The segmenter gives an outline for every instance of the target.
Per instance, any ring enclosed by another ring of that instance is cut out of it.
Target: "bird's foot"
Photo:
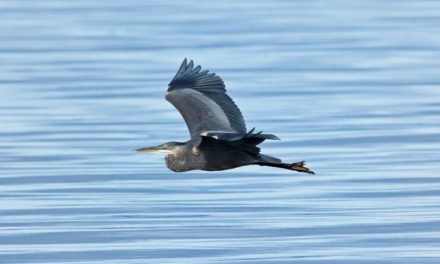
[[[303,161],[299,162],[290,164],[290,169],[296,171],[311,174],[316,174],[313,171],[306,167],[305,166],[305,161]]]

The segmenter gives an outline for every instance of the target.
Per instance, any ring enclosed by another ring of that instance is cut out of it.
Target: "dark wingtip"
[[[194,64],[193,60],[191,59],[189,63],[188,62],[187,70],[191,70],[193,68]]]
[[[275,135],[271,134],[261,134],[258,136],[265,139],[274,140],[280,140],[280,138]]]
[[[189,60],[185,57],[179,68],[177,72],[173,78],[168,85],[168,91],[173,89],[184,88],[189,88],[200,91],[205,92],[211,92],[224,93],[226,92],[224,84],[221,78],[214,73],[211,73],[207,70],[202,71],[202,67],[200,65],[196,65],[192,59]]]
[[[176,73],[175,77],[174,78],[186,70],[187,66],[187,58],[185,57],[178,70]]]
[[[188,62],[186,61],[188,61],[186,57],[185,57],[181,64],[181,67],[180,65],[179,70],[183,68],[183,69],[187,69],[186,68],[188,64]]]
[[[255,127],[250,130],[249,131],[244,137],[254,137],[264,139],[276,140],[280,140],[280,138],[272,134],[264,134],[263,131],[262,131],[255,133],[254,134],[255,128]]]

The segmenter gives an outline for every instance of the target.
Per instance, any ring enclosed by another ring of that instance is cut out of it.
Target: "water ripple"
[[[254,263],[438,263],[440,258],[440,181],[438,175],[440,93],[438,15],[439,4],[435,1],[288,1],[280,0],[268,2],[242,1],[201,2],[141,1],[34,1],[1,1],[0,48],[0,122],[2,126],[0,133],[0,263],[113,263]],[[216,173],[194,172],[175,174],[164,168],[163,157],[134,154],[133,149],[172,140],[187,141],[188,133],[181,117],[162,97],[177,66],[184,57],[191,58],[223,77],[230,93],[240,106],[249,126],[279,135],[284,140],[264,143],[264,152],[291,161],[306,160],[317,176],[301,175],[269,168],[251,167]]]

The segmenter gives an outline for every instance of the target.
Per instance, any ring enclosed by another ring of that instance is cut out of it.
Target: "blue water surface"
[[[440,1],[415,1],[338,0],[320,1],[130,1],[2,0],[0,7],[0,263],[110,264],[161,263],[219,264],[246,263],[256,264],[277,263],[440,263]],[[223,172],[203,172],[173,173],[166,168],[160,155],[133,154],[132,149],[158,144],[172,140],[185,141],[190,137],[181,116],[163,97],[168,83],[185,56],[220,75],[225,81],[229,93],[240,107],[249,127],[278,135],[283,140],[263,143],[264,152],[291,162],[304,160],[318,173],[314,176],[276,169],[251,166]]]

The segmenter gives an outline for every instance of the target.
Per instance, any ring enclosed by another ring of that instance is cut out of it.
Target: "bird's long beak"
[[[137,152],[157,153],[164,153],[166,154],[171,153],[171,150],[165,148],[161,146],[152,146],[154,147],[149,147],[141,148],[134,150]]]

